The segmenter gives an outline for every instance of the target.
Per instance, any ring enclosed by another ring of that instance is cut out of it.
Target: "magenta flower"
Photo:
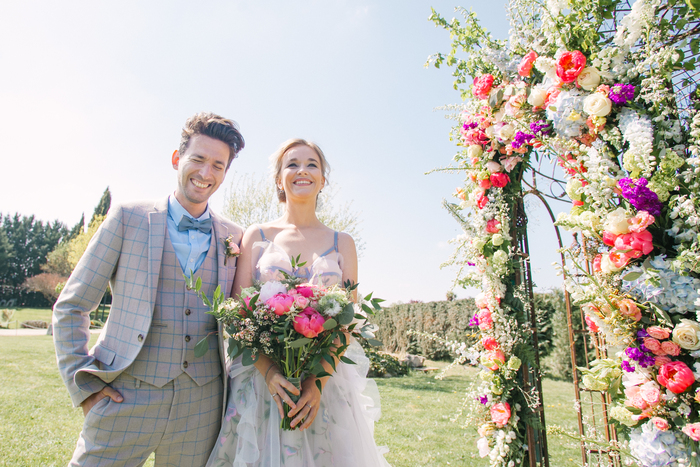
[[[265,304],[275,311],[276,316],[280,316],[289,311],[292,306],[294,302],[294,297],[287,294],[278,293],[266,301]]]
[[[324,317],[311,307],[305,309],[294,318],[294,330],[308,338],[316,338],[323,330],[323,325],[325,321]]]

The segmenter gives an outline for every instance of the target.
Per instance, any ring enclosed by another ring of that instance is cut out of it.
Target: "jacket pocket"
[[[169,326],[164,322],[156,320],[153,320],[151,324],[151,327],[154,328],[166,328]]]
[[[94,348],[94,355],[95,359],[107,366],[111,366],[113,364],[116,354],[116,352],[104,346],[101,345]]]

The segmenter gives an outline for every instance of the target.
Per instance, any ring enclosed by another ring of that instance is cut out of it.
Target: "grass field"
[[[9,323],[8,329],[13,329],[20,328],[21,323],[26,321],[35,320],[43,321],[50,323],[52,319],[52,309],[48,308],[17,308],[14,313]],[[108,315],[109,308],[107,306],[105,313],[98,309],[97,313],[97,317],[101,319],[103,315]]]
[[[0,444],[3,453],[0,457],[0,466],[65,466],[69,460],[82,425],[82,412],[72,407],[66,390],[57,372],[51,336],[33,336],[29,337],[0,337]],[[450,421],[462,401],[464,390],[476,373],[472,368],[456,368],[442,381],[435,380],[432,375],[414,374],[405,378],[377,379],[382,401],[382,418],[376,426],[375,435],[378,444],[391,448],[386,458],[395,467],[438,466],[486,466],[488,462],[477,457],[475,428],[463,429],[461,425]],[[572,407],[573,393],[571,384],[546,380],[544,384],[547,421],[573,429],[577,426]],[[550,437],[549,442],[552,466],[569,467],[581,465],[579,446]]]

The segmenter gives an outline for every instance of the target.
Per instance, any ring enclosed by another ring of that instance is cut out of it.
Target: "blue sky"
[[[456,149],[447,138],[451,124],[436,107],[460,101],[448,69],[423,68],[430,54],[449,50],[450,36],[427,20],[431,6],[449,19],[456,4],[444,1],[358,0],[302,0],[290,1],[115,2],[63,1],[4,2],[0,7],[0,130],[3,143],[1,161],[4,180],[0,185],[0,213],[19,213],[45,220],[59,219],[72,227],[83,211],[89,216],[106,186],[110,187],[115,203],[136,199],[159,198],[173,191],[177,181],[169,157],[178,144],[180,129],[190,115],[207,109],[238,121],[247,145],[231,169],[238,173],[268,173],[268,157],[286,138],[301,137],[316,141],[326,153],[332,168],[330,180],[339,190],[338,201],[353,201],[353,209],[359,212],[366,249],[360,263],[360,290],[373,291],[390,302],[443,299],[455,272],[438,266],[452,253],[448,240],[460,233],[458,225],[439,205],[460,184],[461,176],[423,173],[448,164]],[[560,284],[549,264],[557,259],[552,230],[544,212],[533,209],[531,241],[537,283],[544,288]],[[506,38],[508,29],[503,0],[470,4],[495,37]],[[210,200],[215,211],[223,207],[223,188]],[[455,290],[460,297],[473,295],[475,291]]]

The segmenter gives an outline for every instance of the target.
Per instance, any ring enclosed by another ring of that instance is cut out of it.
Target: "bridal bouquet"
[[[359,304],[352,302],[351,292],[359,285],[346,283],[344,288],[337,285],[326,287],[304,282],[304,279],[285,275],[285,280],[257,283],[241,291],[240,297],[226,299],[220,289],[216,289],[212,301],[201,291],[201,279],[188,278],[188,286],[197,291],[212,314],[223,326],[224,337],[228,342],[228,354],[231,359],[241,357],[243,365],[253,365],[260,355],[265,355],[279,367],[283,375],[299,389],[304,378],[313,375],[317,378],[331,376],[323,366],[324,360],[335,372],[337,360],[351,365],[356,363],[342,355],[349,346],[348,336],[365,339],[372,345],[382,345],[374,336],[377,327],[366,320],[382,307],[378,304],[384,300],[368,295],[361,299]],[[205,338],[195,346],[195,355],[200,356],[206,353],[208,346]],[[285,416],[281,424],[282,428],[290,430],[290,419],[286,416],[291,407],[284,404]],[[317,388],[322,391],[320,381],[316,379]]]

